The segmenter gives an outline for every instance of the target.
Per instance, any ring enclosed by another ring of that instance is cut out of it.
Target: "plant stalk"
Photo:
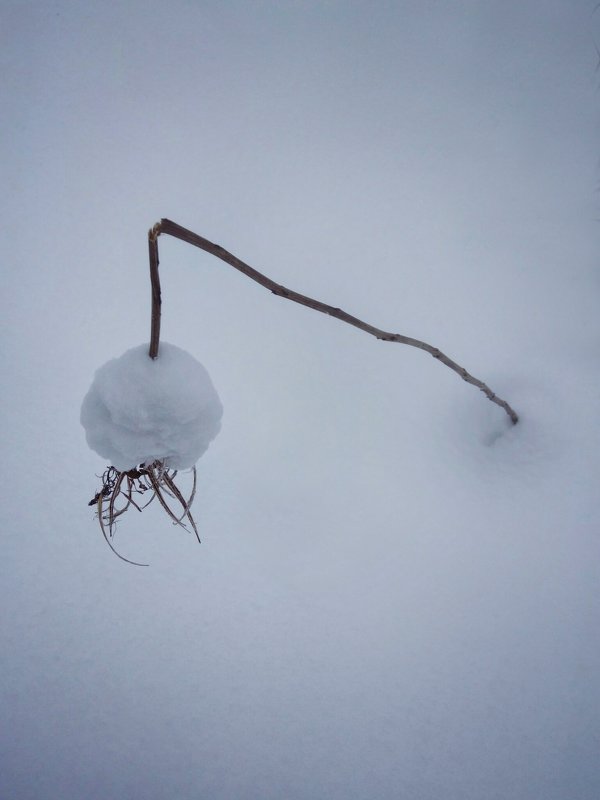
[[[331,306],[282,286],[256,270],[223,248],[168,219],[163,219],[149,230],[149,253],[152,300],[151,334],[149,354],[153,359],[158,356],[160,332],[161,296],[159,275],[158,236],[162,233],[170,235],[196,247],[222,260],[276,295],[330,316],[355,327],[371,335],[380,340],[400,343],[423,350],[455,372],[465,381],[482,391],[488,399],[504,410],[514,425],[518,422],[519,417],[512,407],[504,400],[499,397],[483,382],[479,380],[437,348],[417,339],[379,329],[351,315],[339,308]]]

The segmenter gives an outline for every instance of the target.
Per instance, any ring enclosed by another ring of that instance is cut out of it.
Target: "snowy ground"
[[[592,3],[270,3],[85,4],[60,1],[7,5],[2,12],[5,109],[3,227],[2,692],[0,796],[12,800],[87,798],[246,800],[595,800],[599,795],[600,342],[597,198],[598,126]],[[146,230],[163,215],[199,232],[285,285],[343,308],[376,325],[436,344],[508,400],[522,416],[516,428],[483,395],[422,352],[374,340],[339,322],[274,297],[210,256],[173,239],[160,238],[164,336],[206,365],[224,406],[222,430],[198,464],[199,489],[194,508],[203,543],[173,527],[154,506],[123,521],[116,536],[121,553],[152,565],[144,570],[119,562],[105,545],[88,503],[106,464],[87,448],[78,415],[96,367],[149,339],[150,293],[147,269]]]

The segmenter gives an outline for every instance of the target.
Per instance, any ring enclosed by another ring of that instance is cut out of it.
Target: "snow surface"
[[[0,798],[11,800],[599,800],[600,795],[600,315],[597,56],[590,33],[592,1],[322,2],[170,2],[84,3],[72,0],[1,4],[3,124],[1,396]],[[511,429],[504,412],[425,353],[374,339],[347,325],[274,296],[215,258],[166,236],[159,239],[164,337],[199,355],[226,406],[226,425],[199,462],[194,514],[203,543],[168,521],[158,504],[125,514],[115,533],[119,553],[151,565],[143,570],[121,563],[107,548],[89,503],[106,462],[87,447],[78,418],[95,367],[148,336],[150,308],[146,230],[163,215],[222,245],[283,285],[348,311],[384,329],[421,338],[442,349],[514,406],[522,421]]]
[[[91,386],[83,401],[81,412],[81,423],[85,429],[88,445],[118,469],[123,471],[159,460],[171,469],[185,469],[194,465],[220,430],[223,408],[206,369],[188,353],[175,345],[162,342],[156,360],[149,357],[147,344],[130,349],[118,358],[109,361],[97,370]]]

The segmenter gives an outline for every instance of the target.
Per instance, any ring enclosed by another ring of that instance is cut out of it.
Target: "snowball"
[[[206,369],[187,352],[171,344],[161,342],[158,359],[148,357],[148,345],[142,345],[129,350],[118,358],[109,361],[97,370],[91,386],[82,403],[81,422],[85,429],[88,446],[122,472],[159,459],[170,469],[183,469],[192,467],[218,433],[223,409]]]

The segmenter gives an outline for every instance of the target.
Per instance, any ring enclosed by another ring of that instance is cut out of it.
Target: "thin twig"
[[[102,533],[106,542],[111,550],[118,558],[127,563],[138,566],[148,566],[150,565],[133,561],[123,556],[116,550],[111,541],[113,521],[110,525],[111,534],[109,535],[106,530],[103,519],[103,497],[101,494],[98,499],[97,510],[98,517]]]
[[[156,224],[149,232],[149,254],[152,300],[151,342],[149,354],[152,359],[156,358],[158,353],[160,330],[161,304],[161,290],[158,270],[159,260],[157,238],[160,233],[160,225]]]
[[[379,329],[351,315],[339,308],[331,306],[282,286],[256,270],[220,246],[167,219],[163,219],[149,231],[149,249],[152,292],[152,306],[151,337],[149,353],[151,358],[157,358],[159,349],[161,296],[159,275],[158,236],[162,233],[170,235],[203,250],[225,262],[276,295],[340,320],[357,328],[383,341],[390,341],[411,346],[425,351],[458,374],[463,380],[481,390],[488,399],[503,409],[515,425],[518,421],[518,415],[507,402],[499,397],[483,382],[479,380],[437,348],[417,339]]]
[[[201,543],[201,541],[195,522],[191,514],[189,503],[186,503],[185,499],[177,487],[169,476],[166,473],[163,478],[164,482],[171,490],[174,496],[180,503],[183,509],[183,513],[181,517],[177,518],[176,522],[184,527],[183,520],[186,516],[191,524],[194,532],[199,543]]]

